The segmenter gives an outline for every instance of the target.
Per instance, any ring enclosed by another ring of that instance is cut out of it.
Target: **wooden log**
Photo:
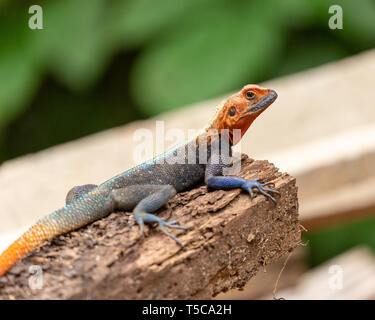
[[[277,198],[277,205],[259,193],[251,200],[249,195],[239,189],[227,191],[219,190],[209,190],[203,185],[177,195],[169,201],[166,207],[159,210],[158,215],[164,218],[175,219],[182,225],[193,226],[188,230],[171,230],[185,245],[181,249],[172,239],[166,236],[153,226],[146,226],[144,239],[138,239],[139,230],[131,213],[117,212],[78,230],[58,237],[44,244],[19,262],[4,276],[0,279],[0,299],[195,299],[210,298],[231,288],[240,288],[265,265],[280,258],[298,246],[300,242],[301,231],[298,219],[298,203],[296,182],[294,178],[285,173],[280,173],[276,167],[266,161],[255,161],[243,155],[240,176],[251,179],[262,178],[264,182],[272,181],[281,193]],[[35,265],[42,270],[41,278],[30,273],[30,265]],[[39,282],[34,279],[43,279],[42,288],[35,288]],[[34,283],[34,290],[29,286]]]

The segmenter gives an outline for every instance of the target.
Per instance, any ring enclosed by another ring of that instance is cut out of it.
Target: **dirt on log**
[[[285,173],[280,173],[273,165],[266,161],[255,161],[243,155],[240,176],[251,179],[262,178],[263,182],[273,181],[281,196],[276,195],[277,205],[255,191],[256,196],[251,200],[249,195],[239,189],[227,191],[219,190],[208,190],[206,186],[202,185],[188,191],[177,194],[166,206],[157,212],[160,217],[176,220],[182,225],[191,225],[192,229],[184,230],[168,229],[183,242],[184,247],[180,248],[173,240],[165,235],[155,226],[146,226],[144,239],[138,239],[139,230],[131,213],[116,212],[85,227],[47,242],[19,262],[4,276],[0,278],[0,299],[205,299],[232,288],[240,288],[264,266],[282,257],[299,245],[301,233],[298,217],[298,206],[296,180]],[[30,269],[31,264],[42,267],[42,279]]]

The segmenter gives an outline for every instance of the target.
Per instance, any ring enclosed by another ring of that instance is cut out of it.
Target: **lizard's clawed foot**
[[[177,229],[187,229],[191,227],[189,226],[185,226],[177,225],[177,221],[176,220],[172,221],[169,222],[161,218],[160,218],[153,214],[147,213],[135,213],[134,217],[139,226],[140,226],[140,230],[139,237],[143,237],[144,227],[144,222],[149,223],[156,222],[162,231],[164,233],[168,236],[175,240],[180,246],[183,246],[180,240],[172,234],[168,232],[165,228],[166,227]]]
[[[252,189],[255,188],[262,194],[270,199],[275,203],[276,203],[276,199],[268,193],[271,193],[280,194],[280,192],[276,190],[269,188],[265,188],[266,186],[271,185],[275,185],[273,182],[261,183],[261,179],[257,179],[255,180],[245,180],[242,186],[242,189],[246,190],[250,195],[252,199],[254,196]]]

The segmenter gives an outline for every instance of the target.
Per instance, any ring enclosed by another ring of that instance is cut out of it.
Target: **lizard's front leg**
[[[144,222],[149,223],[156,222],[164,233],[173,239],[179,244],[182,245],[180,241],[172,234],[168,232],[165,228],[166,227],[178,229],[186,229],[190,227],[184,226],[176,225],[177,221],[171,221],[169,222],[151,213],[157,210],[167,203],[167,201],[173,197],[176,193],[175,188],[171,185],[132,185],[119,189],[113,190],[112,193],[116,208],[122,210],[130,210],[134,208],[134,217],[140,228],[140,236],[143,236]]]
[[[228,189],[241,188],[246,191],[250,194],[251,198],[253,198],[253,189],[257,189],[260,193],[271,199],[272,201],[276,203],[275,198],[268,193],[280,194],[278,191],[270,188],[264,188],[269,185],[274,185],[274,183],[270,182],[264,184],[260,182],[261,179],[250,180],[238,177],[228,176],[223,176],[223,164],[210,164],[210,163],[206,166],[205,177],[205,183],[210,187],[216,189]]]

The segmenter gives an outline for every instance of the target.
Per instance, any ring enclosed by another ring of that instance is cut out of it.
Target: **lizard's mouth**
[[[246,114],[257,112],[264,109],[274,102],[276,99],[278,95],[277,94],[274,90],[270,90],[270,93],[266,96],[262,98],[259,102],[257,102],[255,106],[250,108],[247,110]]]

